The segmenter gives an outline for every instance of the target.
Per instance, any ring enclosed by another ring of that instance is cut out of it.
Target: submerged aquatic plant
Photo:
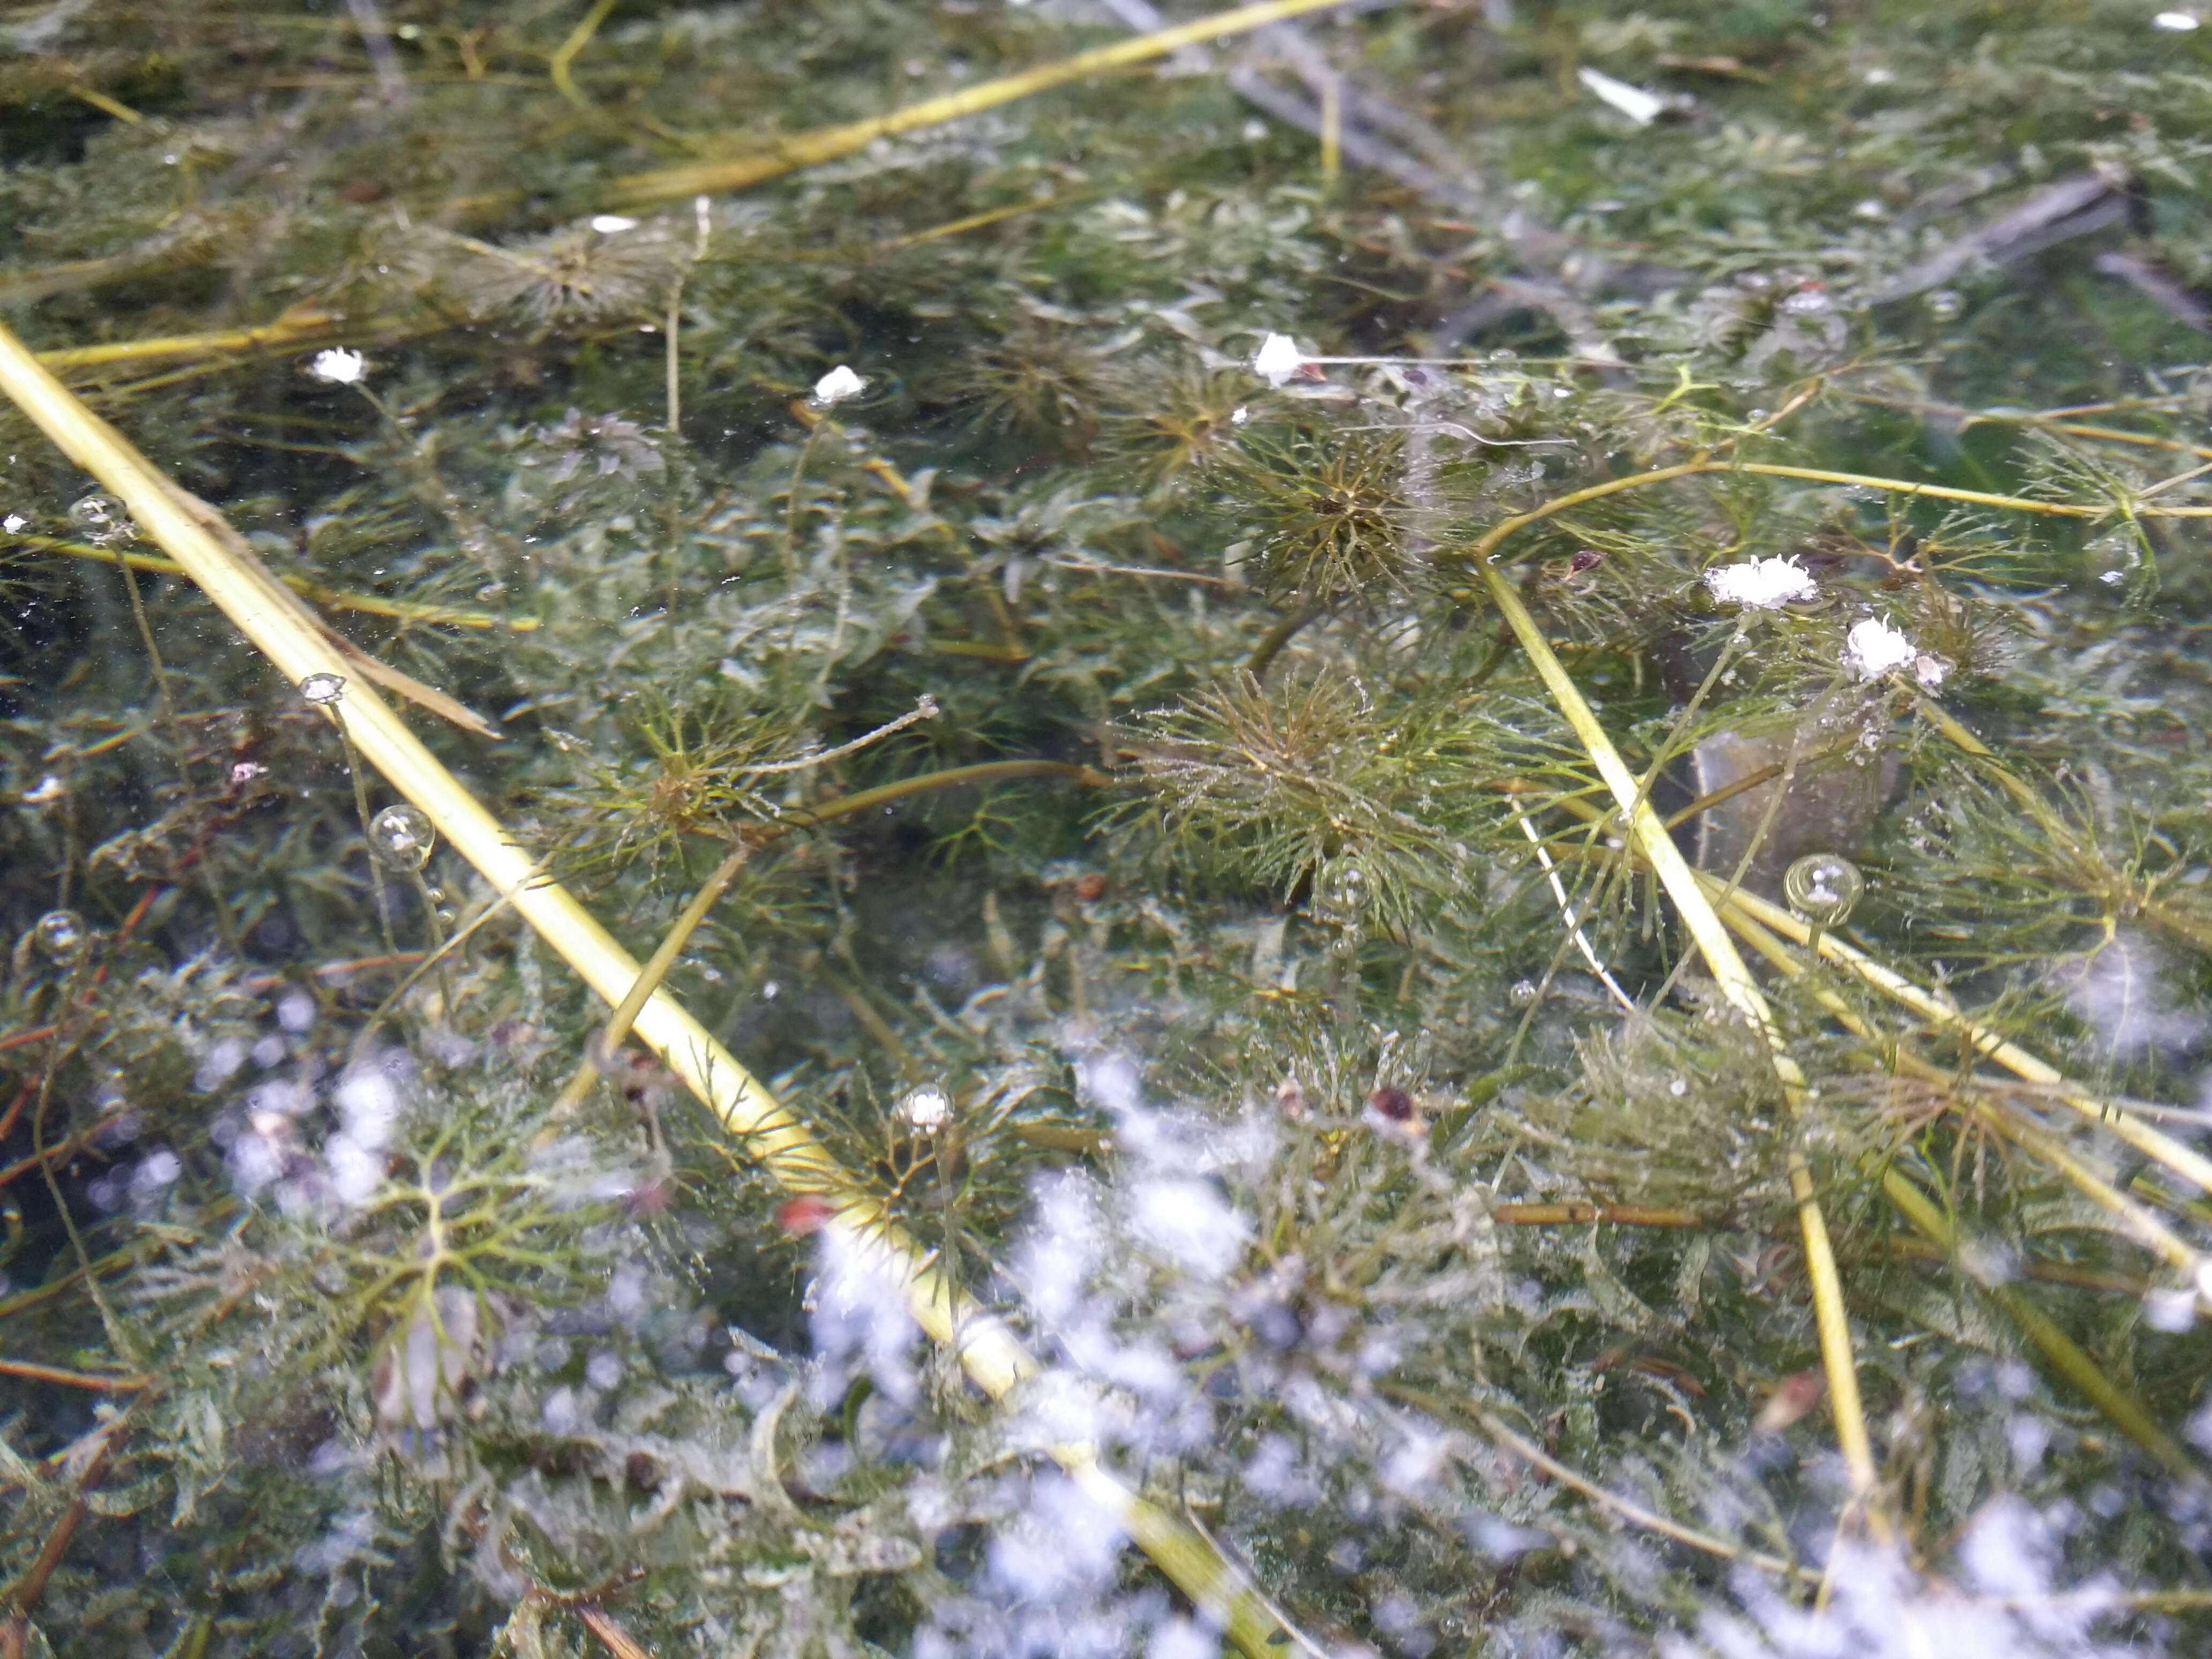
[[[2197,30],[2126,9],[1374,6],[1322,28],[1296,0],[1171,22],[1138,3],[877,11],[860,4],[355,6],[172,14],[95,0],[7,18],[5,658],[1,658],[0,1654],[88,1652],[1360,1653],[2197,1652],[2207,1626],[2209,848],[2204,275]]]

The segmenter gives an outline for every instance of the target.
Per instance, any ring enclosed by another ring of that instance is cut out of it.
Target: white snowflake
[[[813,390],[813,400],[817,405],[827,407],[859,395],[866,390],[867,381],[847,365],[839,364],[818,380]]]
[[[1268,333],[1251,361],[1254,371],[1274,387],[1279,388],[1297,374],[1304,360],[1295,343],[1286,334]]]
[[[362,353],[348,349],[339,348],[322,350],[316,355],[310,364],[309,372],[316,378],[332,384],[350,385],[360,382],[366,374],[366,360]]]
[[[1844,656],[1844,665],[1860,679],[1875,679],[1915,661],[1919,653],[1911,638],[1881,617],[1870,617],[1854,624],[1847,637]]]
[[[1813,578],[1792,558],[1767,556],[1706,571],[1704,580],[1717,601],[1752,609],[1772,609],[1816,597],[1819,590]]]

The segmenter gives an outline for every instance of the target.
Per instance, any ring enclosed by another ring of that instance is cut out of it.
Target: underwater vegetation
[[[1141,0],[9,1],[0,48],[0,1655],[1476,1656],[2195,1655],[2212,1632],[2212,18],[2128,0],[1185,4]]]

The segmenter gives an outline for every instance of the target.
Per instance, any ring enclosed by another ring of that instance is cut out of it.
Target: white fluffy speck
[[[922,1133],[933,1133],[951,1121],[954,1104],[945,1090],[934,1085],[926,1085],[908,1091],[898,1103],[898,1114],[911,1127]]]
[[[1272,386],[1279,388],[1297,374],[1304,360],[1291,338],[1285,334],[1268,333],[1252,359],[1253,370]]]
[[[366,1150],[380,1150],[386,1145],[400,1104],[398,1091],[391,1079],[381,1070],[371,1067],[349,1072],[336,1089],[333,1098],[348,1136]]]
[[[12,535],[18,533],[26,526],[27,520],[19,514],[9,514],[4,520],[0,520],[0,528],[4,528],[6,532]]]
[[[1855,624],[1848,634],[1844,655],[1844,665],[1860,679],[1875,679],[1914,661],[1919,654],[1911,638],[1882,618],[1867,618]]]
[[[1248,422],[1249,416],[1249,407],[1240,404],[1232,412],[1231,417],[1231,425],[1241,427]]]
[[[1199,1180],[1166,1179],[1144,1182],[1133,1196],[1131,1221],[1136,1234],[1194,1273],[1217,1279],[1236,1263],[1249,1234],[1249,1224],[1226,1203],[1209,1183]]]
[[[2193,32],[2200,27],[2200,19],[2192,12],[2179,10],[2167,10],[2157,14],[2153,20],[2153,26],[2161,31],[2179,33]]]
[[[818,405],[828,407],[858,395],[865,391],[868,382],[847,365],[839,364],[817,381],[813,393],[813,401]]]
[[[1767,556],[1707,570],[1704,579],[1715,600],[1750,609],[1772,609],[1817,597],[1818,585],[1793,558]]]
[[[638,221],[625,216],[611,214],[602,214],[591,218],[590,227],[595,232],[604,235],[617,234],[636,228]]]
[[[325,1160],[333,1194],[343,1203],[350,1206],[362,1205],[374,1193],[385,1173],[385,1160],[381,1156],[343,1136],[334,1137],[325,1147]]]
[[[1581,83],[1599,99],[1639,125],[1649,125],[1669,106],[1666,99],[1602,73],[1585,65],[1577,72]]]
[[[340,348],[321,350],[311,362],[308,371],[316,378],[332,384],[350,385],[360,382],[366,375],[366,358],[358,351]]]

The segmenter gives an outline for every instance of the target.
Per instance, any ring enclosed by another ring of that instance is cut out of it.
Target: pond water
[[[2212,1258],[2211,235],[2203,182],[2212,26],[2153,4],[1441,0],[1156,9],[1144,0],[379,0],[185,8],[129,0],[15,0],[0,19],[0,1654],[2186,1655],[2212,1631]]]

